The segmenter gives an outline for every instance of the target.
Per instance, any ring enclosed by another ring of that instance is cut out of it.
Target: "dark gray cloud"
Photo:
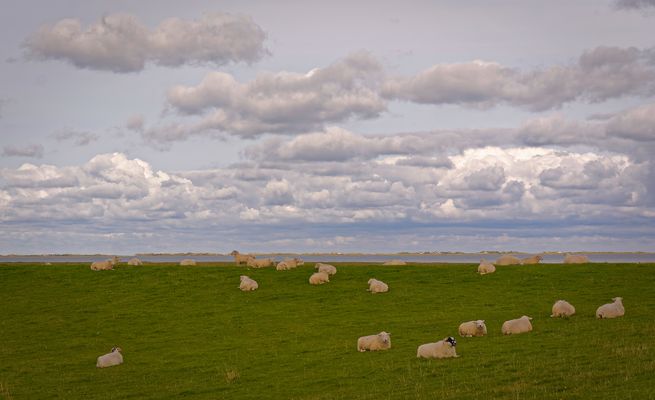
[[[39,144],[30,144],[28,145],[19,146],[13,145],[7,145],[3,147],[2,155],[8,157],[20,157],[39,158],[43,158],[44,149],[43,145]]]
[[[655,8],[655,0],[615,0],[614,4],[616,8],[621,9],[646,9]]]
[[[266,37],[265,33],[250,17],[223,13],[209,13],[196,20],[185,20],[177,18],[170,18],[163,21],[153,30],[143,25],[135,16],[126,14],[114,14],[105,16],[99,21],[84,28],[78,19],[63,19],[52,25],[43,25],[24,42],[30,56],[37,59],[53,59],[66,61],[80,68],[103,70],[120,73],[142,71],[148,61],[158,65],[175,67],[183,65],[221,65],[231,62],[254,62],[262,58],[266,53],[263,43]]]
[[[86,146],[99,139],[98,135],[90,132],[78,131],[70,129],[66,129],[54,133],[54,138],[58,141],[68,141],[72,143],[76,146]]]

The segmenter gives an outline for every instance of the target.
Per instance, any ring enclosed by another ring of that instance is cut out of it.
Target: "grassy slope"
[[[504,398],[527,399],[655,399],[655,265],[637,264],[548,265],[500,267],[495,275],[477,276],[474,265],[415,265],[396,267],[373,265],[337,264],[339,271],[329,284],[315,288],[306,283],[311,271],[310,265],[292,271],[252,270],[247,273],[261,284],[257,292],[243,293],[236,289],[244,268],[215,264],[188,267],[153,265],[94,272],[85,264],[51,266],[0,264],[0,398],[29,399],[37,398],[132,399],[158,398],[293,399],[423,399]],[[456,334],[460,321],[485,318],[490,334],[483,338],[458,338],[458,360],[416,360],[416,346]],[[357,353],[356,338],[383,330],[393,333],[390,352]],[[628,315],[616,320],[595,320],[595,309],[615,296],[623,296]],[[533,317],[534,332],[505,338],[499,332],[503,321],[526,314]],[[104,370],[95,369],[95,359],[116,344],[123,348],[125,364]],[[575,305],[579,314],[568,320],[549,318],[552,303],[561,297]],[[373,295],[366,292],[366,281],[373,276],[390,284],[390,293]]]

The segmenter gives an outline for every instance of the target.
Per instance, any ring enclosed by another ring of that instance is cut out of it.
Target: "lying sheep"
[[[285,270],[289,270],[295,268],[296,268],[301,265],[304,265],[304,261],[299,258],[295,258],[291,259],[286,259],[277,264],[276,269],[276,270],[280,271]]]
[[[240,284],[239,289],[243,291],[253,291],[257,289],[258,289],[258,284],[256,281],[245,275],[241,275],[240,278]]]
[[[366,290],[372,293],[381,293],[388,292],[389,288],[387,284],[381,281],[374,278],[372,278],[368,280],[369,289]]]
[[[253,268],[263,268],[270,267],[275,265],[275,262],[273,258],[260,259],[251,258],[247,260],[247,266]]]
[[[116,258],[113,258],[108,260],[102,261],[98,261],[94,262],[90,265],[91,270],[97,271],[104,270],[113,270],[114,266],[116,262]]]
[[[140,266],[143,264],[141,260],[135,257],[135,258],[130,259],[127,263],[128,265],[133,266]]]
[[[392,334],[383,331],[378,334],[360,337],[357,342],[357,349],[359,352],[372,351],[384,350],[388,350],[391,346],[390,335]]]
[[[478,273],[481,275],[487,274],[494,273],[496,270],[495,266],[490,262],[489,262],[484,259],[482,259],[478,267]]]
[[[248,260],[251,259],[255,258],[254,256],[247,254],[240,254],[237,250],[233,250],[230,254],[230,255],[234,256],[235,263],[236,265],[247,264]]]
[[[540,262],[543,258],[541,255],[535,255],[533,256],[521,259],[521,263],[524,265],[526,265],[539,264]]]
[[[196,261],[192,259],[182,259],[179,263],[180,266],[194,266],[196,265]]]
[[[584,255],[572,254],[566,254],[564,258],[564,264],[584,264],[589,262],[589,261],[588,257]]]
[[[502,326],[501,330],[503,335],[517,334],[524,333],[532,331],[532,326],[531,322],[532,318],[524,315],[521,318],[505,321]]]
[[[317,272],[313,274],[312,274],[309,279],[309,283],[312,285],[318,285],[323,284],[329,282],[329,276],[327,273],[323,272]]]
[[[383,265],[392,266],[399,266],[406,265],[408,264],[404,261],[396,259],[392,259],[394,260],[390,260],[383,263]]]
[[[454,358],[459,357],[456,353],[456,340],[452,337],[448,337],[437,342],[424,344],[419,346],[417,350],[417,358],[424,358],[428,359],[435,358],[439,359],[444,358]]]
[[[596,318],[614,318],[624,316],[625,312],[624,307],[622,303],[622,297],[614,297],[612,303],[605,304],[599,307],[596,312]]]
[[[119,347],[113,347],[110,353],[103,355],[98,357],[96,367],[101,368],[109,367],[121,364],[123,363],[122,349]]]
[[[551,318],[560,317],[569,317],[575,314],[575,307],[568,302],[564,300],[557,300],[552,307],[552,311]]]
[[[324,272],[328,274],[329,275],[333,275],[337,273],[337,271],[336,267],[330,264],[319,263],[315,263],[315,267],[318,271],[319,272]]]
[[[503,266],[510,265],[519,265],[521,264],[521,260],[517,257],[512,255],[502,255],[504,256],[499,257],[494,264],[497,265]]]
[[[479,337],[483,336],[487,334],[487,328],[484,320],[476,320],[474,321],[470,321],[460,324],[458,331],[460,336],[465,337]]]

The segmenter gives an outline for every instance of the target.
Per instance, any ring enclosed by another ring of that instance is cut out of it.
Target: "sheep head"
[[[379,333],[378,336],[382,342],[382,343],[387,344],[390,342],[390,335],[392,334],[382,331],[384,332]]]
[[[443,340],[451,345],[451,347],[456,347],[457,343],[455,339],[452,337],[450,336]]]

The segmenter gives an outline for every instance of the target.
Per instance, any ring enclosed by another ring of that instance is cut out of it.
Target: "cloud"
[[[60,142],[65,141],[71,141],[74,145],[79,146],[85,146],[99,139],[99,135],[89,132],[78,131],[70,129],[66,129],[55,133],[54,136],[56,140]]]
[[[655,0],[615,0],[614,6],[618,9],[637,9],[641,10],[642,9],[655,8]]]
[[[505,104],[534,111],[541,111],[560,107],[568,102],[581,101],[594,103],[624,96],[650,96],[655,94],[655,64],[652,49],[642,50],[638,49],[601,46],[583,53],[576,64],[565,66],[554,66],[527,71],[523,71],[493,62],[477,61],[449,64],[437,64],[413,76],[387,79],[382,89],[383,97],[425,104],[453,104],[481,108],[487,108]]]
[[[607,134],[613,136],[640,141],[655,142],[655,104],[647,104],[618,114],[609,119],[607,126]]]
[[[79,68],[110,71],[118,73],[143,71],[147,62],[162,66],[175,67],[186,65],[201,65],[218,66],[233,62],[255,62],[262,58],[268,51],[262,46],[267,34],[249,17],[224,13],[209,13],[196,20],[185,20],[177,18],[164,19],[153,31],[143,25],[135,16],[127,14],[113,14],[105,16],[99,21],[90,25],[86,29],[82,27],[82,22],[76,19],[63,19],[51,25],[44,25],[28,37],[24,43],[30,57],[44,60],[48,59],[63,60],[72,64]]]
[[[3,147],[2,155],[8,157],[20,157],[43,158],[44,148],[41,144],[31,144],[29,145],[19,146],[7,145]]]
[[[128,130],[136,132],[142,132],[144,128],[145,121],[143,116],[139,114],[135,115],[133,115],[129,117],[125,124],[125,126]]]

